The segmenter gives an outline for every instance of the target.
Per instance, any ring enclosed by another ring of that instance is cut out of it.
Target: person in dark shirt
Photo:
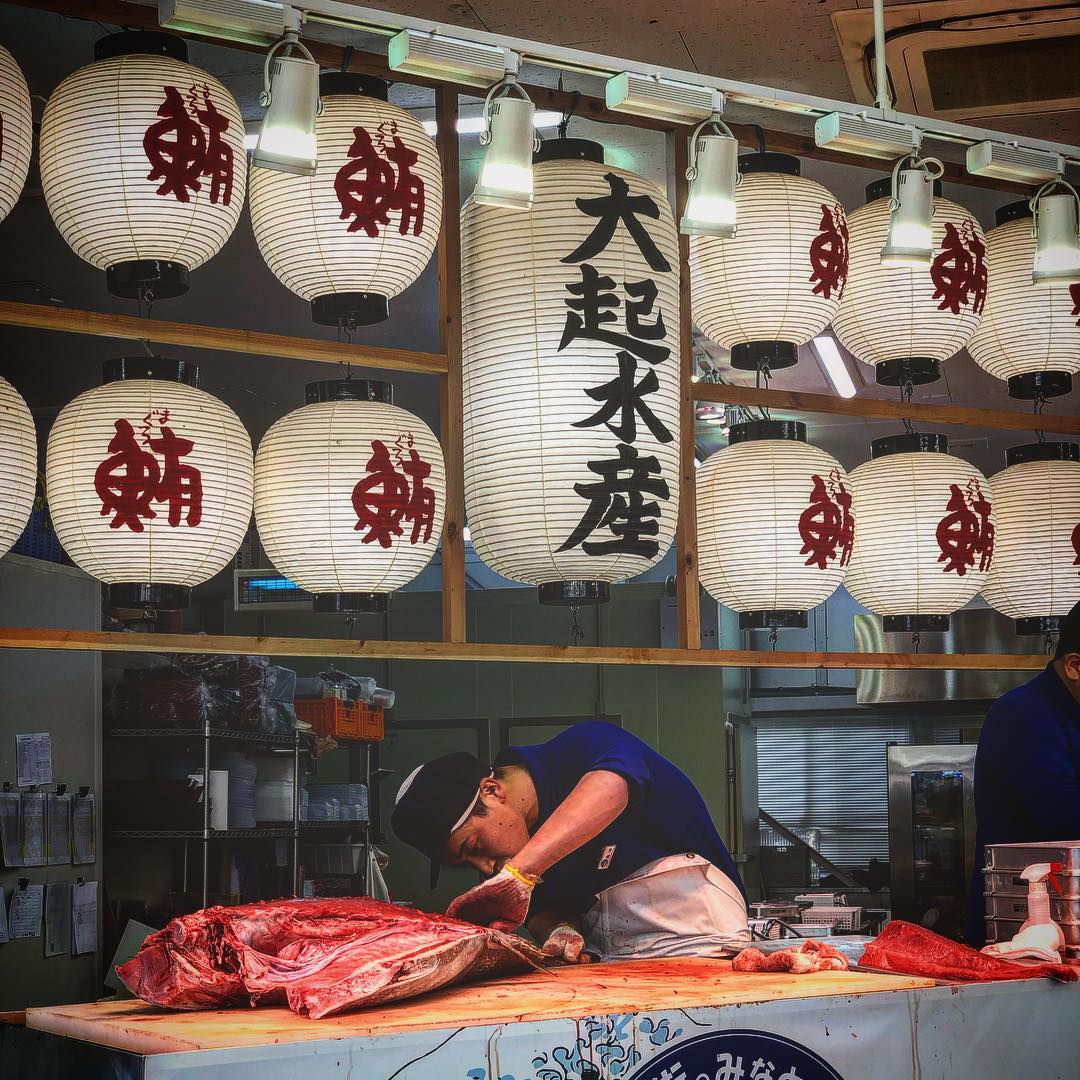
[[[965,938],[976,948],[985,942],[984,878],[983,873],[985,845],[1080,839],[1080,603],[1063,619],[1054,660],[1034,679],[1004,694],[990,708],[980,734],[975,761],[976,862],[970,890]]]
[[[568,959],[696,955],[714,955],[749,942],[745,894],[734,861],[716,830],[703,799],[685,774],[635,736],[607,722],[592,721],[576,725],[541,745],[510,747],[498,754],[493,769],[467,753],[449,754],[414,770],[399,790],[391,826],[399,837],[430,857],[433,887],[441,864],[473,867],[487,879],[451,903],[448,914],[510,932],[525,923],[547,952]]]

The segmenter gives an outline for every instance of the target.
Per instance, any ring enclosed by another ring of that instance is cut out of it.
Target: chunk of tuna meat
[[[337,898],[263,902],[235,907],[213,907],[175,919],[147,939],[136,956],[116,970],[126,986],[141,999],[160,1006],[177,1009],[209,1009],[265,1002],[286,1003],[294,1011],[317,1019],[341,1011],[415,996],[455,982],[532,969],[551,959],[519,937],[449,918],[366,898]]]
[[[826,970],[848,970],[849,962],[845,955],[830,945],[818,939],[811,938],[803,941],[800,945],[766,954],[755,948],[744,949],[732,960],[732,970],[742,972],[784,972],[798,974]]]
[[[989,956],[967,946],[945,938],[917,925],[895,919],[866,948],[860,960],[861,965],[902,973],[950,981],[990,981],[1047,977],[1066,982],[1077,981],[1077,968],[1062,964],[1047,964],[1025,965]]]

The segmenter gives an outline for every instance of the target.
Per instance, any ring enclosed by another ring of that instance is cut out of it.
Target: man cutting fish
[[[453,901],[447,914],[509,932],[525,924],[547,953],[569,960],[718,955],[727,946],[742,947],[749,939],[745,894],[734,862],[716,829],[701,796],[685,773],[638,738],[609,722],[589,721],[569,728],[544,744],[505,748],[491,767],[465,752],[444,755],[414,770],[400,787],[391,824],[397,836],[430,857],[433,888],[441,865],[476,868],[486,880]]]

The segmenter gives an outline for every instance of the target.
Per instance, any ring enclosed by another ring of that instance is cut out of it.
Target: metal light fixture
[[[736,227],[735,189],[740,179],[738,169],[738,142],[720,116],[723,103],[722,95],[718,95],[719,101],[711,117],[697,126],[690,138],[690,157],[686,176],[690,183],[686,205],[679,227],[683,234],[730,238],[735,235]]]
[[[503,79],[489,89],[484,106],[484,130],[480,136],[480,142],[487,147],[478,182],[474,190],[476,202],[511,209],[530,209],[533,199],[533,152],[539,148],[539,140],[534,131],[535,106],[517,81],[518,56],[510,53],[511,59]]]
[[[1080,205],[1080,196],[1072,185],[1059,176],[1043,185],[1030,202],[1033,215],[1033,232],[1036,242],[1032,279],[1035,285],[1050,286],[1080,283],[1080,235],[1078,231],[1078,209]],[[1067,189],[1067,193],[1050,193],[1058,186]]]
[[[319,68],[311,53],[299,40],[299,14],[289,10],[298,25],[287,27],[282,38],[271,47],[266,56],[264,66],[264,86],[259,99],[266,112],[254,151],[252,161],[255,166],[300,175],[314,175],[317,165],[317,145],[315,121],[322,109],[319,91]],[[274,56],[280,50],[286,50],[286,55]]]
[[[921,159],[911,155],[898,160],[893,169],[890,204],[890,222],[886,243],[879,254],[882,265],[929,266],[933,258],[933,235],[934,181],[940,178],[944,170],[942,163],[932,158]]]

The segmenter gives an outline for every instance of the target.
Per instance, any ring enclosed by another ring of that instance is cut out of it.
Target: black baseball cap
[[[442,859],[451,833],[464,822],[478,801],[481,781],[492,775],[492,769],[468,752],[455,752],[438,758],[414,770],[399,788],[391,821],[392,828],[397,837],[427,855],[431,861],[430,888],[437,884]]]

